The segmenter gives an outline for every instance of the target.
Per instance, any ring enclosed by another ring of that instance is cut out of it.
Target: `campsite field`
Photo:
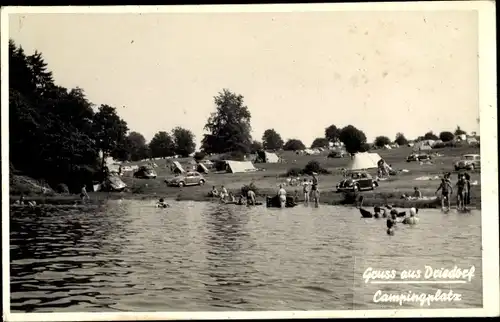
[[[122,178],[129,188],[126,192],[119,193],[93,192],[89,193],[92,201],[96,202],[110,198],[149,199],[165,198],[170,199],[204,201],[212,199],[207,196],[213,185],[218,189],[223,185],[230,191],[237,195],[243,185],[247,185],[253,182],[257,189],[256,194],[261,200],[267,195],[272,195],[276,193],[279,184],[286,181],[285,174],[289,168],[304,168],[307,163],[312,160],[318,161],[322,167],[328,169],[332,174],[318,176],[320,193],[320,203],[325,204],[344,204],[344,194],[336,192],[335,188],[342,178],[342,168],[347,166],[349,158],[327,158],[327,152],[315,156],[299,155],[289,151],[284,151],[278,154],[286,161],[282,163],[256,163],[255,167],[263,170],[249,173],[211,173],[204,175],[207,181],[204,186],[172,187],[167,187],[164,180],[173,176],[169,169],[170,160],[156,160],[158,177],[154,179],[137,179],[132,177],[132,172],[126,172]],[[435,149],[429,152],[441,154],[442,156],[433,157],[433,164],[421,164],[417,162],[406,162],[406,157],[412,152],[410,147],[402,147],[390,150],[374,150],[391,165],[394,170],[408,169],[408,172],[401,172],[385,181],[380,181],[380,186],[372,191],[361,192],[365,198],[364,205],[369,206],[384,203],[389,203],[399,207],[406,207],[416,205],[421,208],[428,207],[436,207],[440,204],[438,200],[429,201],[423,200],[418,202],[401,199],[403,193],[409,194],[413,191],[413,187],[419,187],[424,197],[433,197],[440,180],[414,180],[424,176],[439,176],[446,172],[454,173],[453,162],[460,159],[461,155],[471,153],[479,153],[479,148],[467,146],[462,147]],[[481,208],[481,185],[480,170],[475,170],[471,173],[471,182],[477,182],[471,189],[471,206]],[[47,203],[64,204],[73,203],[78,199],[78,195],[59,195],[55,196],[29,197],[40,203]],[[293,195],[297,189],[301,200],[301,187],[285,186],[286,190]],[[189,162],[191,158],[187,159],[177,159],[185,169],[191,169]],[[134,162],[126,165],[143,164],[147,162]],[[452,180],[456,182],[456,175],[452,175]],[[370,171],[375,176],[376,170]],[[18,197],[10,196],[13,200]],[[452,204],[456,203],[453,197]]]
[[[169,160],[155,160],[157,167],[158,178],[154,180],[140,179],[133,178],[131,173],[124,174],[123,179],[131,189],[131,193],[147,198],[152,197],[173,198],[179,200],[204,200],[211,199],[207,196],[213,185],[218,189],[223,185],[230,191],[237,195],[243,185],[253,183],[258,188],[257,195],[262,197],[276,193],[278,185],[286,181],[285,174],[289,168],[303,168],[309,161],[314,160],[318,161],[322,167],[328,169],[332,174],[318,176],[321,199],[321,203],[332,204],[341,204],[344,198],[344,194],[335,192],[335,186],[342,178],[342,168],[346,167],[349,158],[327,158],[328,151],[315,156],[298,155],[290,151],[284,151],[278,154],[286,161],[282,163],[258,163],[254,165],[263,171],[247,173],[210,173],[205,176],[207,183],[203,186],[193,186],[180,188],[172,187],[167,187],[163,181],[167,178],[172,177],[168,164]],[[454,173],[453,162],[459,159],[461,155],[469,153],[479,153],[479,148],[465,146],[463,147],[436,149],[429,152],[443,155],[433,158],[433,164],[421,164],[417,162],[406,162],[406,158],[411,152],[411,147],[404,147],[388,150],[379,150],[375,151],[390,164],[394,170],[408,169],[408,172],[401,172],[385,181],[380,181],[380,187],[372,191],[362,192],[365,197],[365,205],[370,205],[386,202],[402,206],[416,203],[412,201],[407,201],[400,198],[403,193],[411,194],[414,186],[419,187],[423,195],[429,197],[434,196],[439,180],[414,180],[419,177],[440,175],[448,171]],[[472,187],[472,195],[471,206],[480,207],[481,193],[481,185],[480,170],[471,171],[471,181],[478,183]],[[423,207],[435,207],[439,203],[435,201],[419,201],[418,206]],[[190,159],[177,159],[185,169],[191,169],[189,163]],[[301,199],[301,187],[286,186],[287,191],[293,194],[297,188]],[[375,175],[375,169],[371,173]]]

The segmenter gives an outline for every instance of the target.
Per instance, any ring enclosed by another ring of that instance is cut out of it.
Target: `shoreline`
[[[92,205],[101,204],[109,200],[117,200],[121,199],[132,200],[157,200],[162,197],[167,200],[205,202],[212,202],[218,198],[210,197],[205,191],[188,189],[168,191],[160,193],[155,192],[145,193],[119,192],[89,192],[90,200],[87,201],[86,205]],[[398,208],[408,208],[415,207],[421,209],[441,208],[441,203],[439,199],[408,200],[395,197],[393,193],[388,193],[373,191],[358,193],[364,196],[363,207],[367,207],[382,206],[388,204]],[[72,205],[82,205],[78,194],[60,194],[58,195],[36,195],[26,196],[27,200],[35,201],[39,205],[53,205],[57,206]],[[320,196],[320,205],[344,206],[351,207],[356,205],[350,200],[346,200],[343,193],[338,193],[334,191],[323,191]],[[472,196],[469,208],[481,210],[481,199],[480,195]],[[273,195],[275,191],[264,189],[256,193],[258,201],[265,202],[265,197]],[[19,199],[19,195],[10,195],[10,206]],[[298,205],[303,203],[303,197],[299,193]],[[240,192],[232,189],[227,190],[236,195]],[[451,206],[456,206],[456,199],[452,198]]]

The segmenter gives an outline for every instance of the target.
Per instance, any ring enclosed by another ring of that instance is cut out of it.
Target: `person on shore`
[[[465,203],[465,207],[464,205],[465,210],[467,210],[467,206],[471,205],[470,204],[471,192],[470,194],[471,188],[470,177],[469,173],[466,172],[464,175],[465,176],[466,184],[466,188]]]
[[[236,202],[236,200],[232,192],[229,192],[228,196],[229,200],[229,202],[234,203]]]
[[[294,203],[297,204],[299,200],[299,193],[297,189],[295,189],[294,198]]]
[[[422,198],[422,194],[418,187],[414,187],[413,198],[419,199]]]
[[[85,200],[89,200],[90,199],[86,190],[86,186],[84,184],[81,189],[80,197],[82,202],[82,204]]]
[[[449,211],[451,207],[450,202],[450,196],[451,196],[453,192],[453,188],[450,183],[446,178],[442,178],[441,182],[438,188],[435,193],[438,193],[441,189],[441,202],[443,212],[445,209],[445,207],[447,211]],[[445,206],[446,203],[446,208]]]
[[[460,175],[456,185],[457,187],[457,210],[465,210],[465,200],[466,196],[467,184],[465,177],[466,176],[462,174]]]
[[[221,186],[220,196],[220,200],[223,202],[225,202],[225,200],[228,195],[227,189],[226,189],[224,185]]]
[[[171,206],[165,202],[163,198],[160,198],[156,205],[157,208],[167,208]]]
[[[278,196],[280,201],[280,204],[281,208],[285,208],[286,207],[286,203],[287,195],[286,191],[283,186],[283,184],[280,184],[278,192]]]
[[[25,198],[23,193],[21,193],[19,200],[18,199],[17,204],[24,205],[25,203]]]
[[[311,191],[312,193],[315,207],[318,207],[319,205],[320,192],[319,191],[317,185],[315,185],[313,184]]]
[[[244,199],[243,195],[240,195],[237,203],[239,205],[244,205]],[[248,195],[247,193],[247,197],[248,199]]]
[[[303,186],[304,202],[307,206],[309,203],[310,199],[310,195],[311,187],[308,182],[307,179],[304,179]]]
[[[316,174],[316,172],[312,172],[312,184],[313,188],[315,185],[317,188],[318,184],[317,172]]]
[[[250,189],[247,193],[247,204],[250,205],[255,205],[256,201],[256,196],[254,191]]]
[[[215,186],[213,186],[211,192],[211,196],[214,197],[218,197],[219,195],[219,194]]]

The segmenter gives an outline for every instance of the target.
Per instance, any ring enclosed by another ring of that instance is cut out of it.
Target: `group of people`
[[[441,190],[441,204],[443,210],[449,211],[451,207],[450,202],[451,197],[455,186],[457,189],[457,210],[466,211],[467,207],[470,203],[470,190],[471,185],[470,180],[470,175],[467,173],[458,173],[458,179],[454,187],[451,182],[451,173],[446,173],[442,179],[440,184],[436,191],[437,194]]]
[[[237,202],[233,192],[228,192],[223,184],[219,192],[215,186],[213,186],[211,191],[210,196],[217,198],[223,203],[236,203],[239,205],[245,205],[243,204],[252,205],[256,205],[256,195],[254,191],[250,189],[246,191],[246,195],[240,194]]]
[[[387,234],[390,235],[394,235],[394,231],[396,227],[398,213],[395,209],[391,209],[390,214],[387,218],[386,224],[387,226]],[[410,210],[410,214],[409,217],[405,216],[401,222],[400,220],[400,223],[409,225],[413,225],[417,224],[419,220],[416,216],[417,212],[416,208],[412,207]],[[385,208],[384,210],[383,209],[385,215]]]

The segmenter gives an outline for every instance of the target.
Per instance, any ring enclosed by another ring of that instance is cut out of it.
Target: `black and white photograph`
[[[65,7],[2,7],[2,242],[4,319],[8,321],[78,321],[159,319],[468,316],[499,316],[498,182],[495,5],[493,1],[322,4]]]

